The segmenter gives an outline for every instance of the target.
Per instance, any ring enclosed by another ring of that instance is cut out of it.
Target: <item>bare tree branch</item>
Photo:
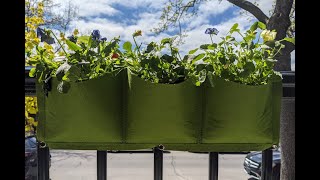
[[[36,7],[38,2],[43,2],[44,8],[44,23],[40,25],[43,26],[50,28],[58,28],[63,31],[65,32],[71,22],[77,18],[77,13],[78,7],[73,4],[71,0],[69,0],[67,6],[61,11],[57,13],[57,12],[53,11],[53,9],[62,7],[60,6],[62,5],[58,3],[54,3],[53,0],[25,0],[30,3],[29,4],[29,5],[25,7],[25,16],[27,17],[31,17],[34,15],[31,10],[31,8],[35,8]]]
[[[169,2],[163,10],[162,14],[160,18],[161,22],[159,23],[159,27],[151,30],[157,34],[158,34],[168,29],[168,27],[175,27],[179,26],[179,30],[181,36],[182,33],[181,26],[180,22],[182,18],[187,16],[191,17],[197,14],[197,7],[196,5],[209,0],[190,0],[185,3],[184,4],[184,0],[169,0]]]
[[[267,23],[269,18],[263,13],[261,9],[252,3],[248,1],[244,0],[226,0],[229,2],[249,12],[253,15],[261,22],[266,24]]]

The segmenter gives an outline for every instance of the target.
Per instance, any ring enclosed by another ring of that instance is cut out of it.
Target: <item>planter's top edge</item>
[[[146,83],[146,85],[151,86],[157,86],[168,87],[172,87],[183,86],[189,84],[187,85],[191,85],[195,87],[198,87],[193,84],[192,85],[191,79],[187,79],[181,82],[177,83],[171,83],[173,84],[167,83],[154,83],[147,80],[145,80],[140,77],[136,75],[131,73],[132,80],[134,78],[136,80],[140,81],[142,83]]]
[[[244,84],[237,82],[232,81],[228,81],[223,78],[219,77],[214,77],[213,83],[224,84],[230,86],[236,87],[249,88],[265,88],[273,84],[273,83],[277,83],[281,82],[281,80],[277,81],[270,81],[266,84],[258,85],[250,85]],[[209,88],[212,88],[210,85]]]

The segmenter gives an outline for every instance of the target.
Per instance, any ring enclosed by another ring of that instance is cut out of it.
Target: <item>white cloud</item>
[[[207,1],[200,5],[199,8],[199,12],[208,16],[210,15],[214,15],[214,16],[222,13],[228,9],[228,8],[232,7],[232,4],[226,1],[222,1],[220,2],[216,0],[214,1]]]
[[[106,15],[113,16],[119,13],[119,11],[112,7],[110,2],[109,1],[101,0],[71,0],[72,4],[76,6],[78,9],[78,15],[81,17],[96,16],[104,14]],[[61,5],[61,6],[55,9],[53,10],[57,12],[63,10],[63,8],[67,6],[69,1],[67,0],[53,0],[54,3],[57,3]]]
[[[124,30],[125,30],[122,24],[115,23],[107,19],[97,18],[93,18],[88,21],[81,20],[75,21],[72,23],[72,27],[79,29],[80,33],[84,34],[88,34],[93,31],[92,30],[96,29],[100,30],[100,32],[102,36],[107,36],[108,40],[109,39],[116,36],[123,35]]]
[[[145,12],[138,15],[139,17],[135,24],[131,25],[126,24],[121,22],[115,22],[110,19],[104,18],[91,18],[87,21],[79,20],[72,22],[71,27],[68,33],[70,33],[75,28],[79,29],[80,33],[85,34],[89,34],[92,30],[96,29],[100,30],[101,35],[106,37],[109,39],[119,35],[122,41],[133,41],[132,34],[137,30],[142,30],[142,36],[137,38],[138,43],[145,43],[153,41],[160,41],[162,38],[170,36],[166,33],[162,33],[156,36],[150,32],[151,28],[156,26],[158,21],[157,21],[160,15],[160,11],[156,13],[149,13]]]
[[[166,0],[120,0],[108,0],[108,3],[111,4],[118,4],[128,8],[138,8],[140,7],[145,8],[162,9],[163,5],[168,1]]]

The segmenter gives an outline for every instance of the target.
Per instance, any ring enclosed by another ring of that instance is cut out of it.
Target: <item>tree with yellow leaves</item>
[[[42,2],[39,2],[36,7],[34,7],[30,8],[31,13],[25,16],[25,45],[26,61],[25,65],[33,65],[28,63],[30,59],[36,59],[34,58],[36,57],[32,56],[32,52],[38,45],[39,47],[40,40],[37,36],[37,28],[38,28],[40,24],[44,23],[43,17],[44,11],[43,12],[44,7]],[[38,110],[37,105],[37,98],[35,97],[25,97],[25,132],[28,133],[34,133],[37,122],[35,119]],[[30,6],[30,2],[26,1],[25,0],[25,5],[26,7]],[[46,45],[48,49],[52,49],[52,47],[48,44]],[[48,47],[50,46],[51,48]]]

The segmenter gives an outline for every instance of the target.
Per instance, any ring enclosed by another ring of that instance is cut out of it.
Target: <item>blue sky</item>
[[[78,28],[81,34],[88,34],[94,29],[99,29],[102,36],[107,37],[109,40],[116,36],[120,36],[120,40],[133,42],[131,34],[136,30],[142,30],[143,35],[137,39],[140,43],[147,43],[153,41],[158,41],[165,37],[169,37],[175,34],[179,30],[176,28],[172,28],[165,32],[156,35],[152,32],[150,30],[158,25],[163,6],[169,0],[73,0],[73,2],[79,9],[78,13],[80,18],[72,23],[67,33],[67,35],[72,32],[74,28]],[[255,20],[251,15],[240,15],[240,8],[239,8],[224,0],[220,2],[217,0],[211,0],[200,5],[198,15],[197,17],[183,21],[183,30],[186,30],[187,36],[185,39],[185,44],[178,46],[183,55],[187,51],[198,47],[202,44],[211,42],[209,36],[203,33],[207,27],[215,27],[220,31],[218,35],[213,38],[214,42],[219,42],[219,37],[225,35],[234,23],[238,23],[241,30],[243,31],[247,29]],[[269,15],[269,11],[272,7],[273,0],[256,0],[263,12],[267,15]],[[293,51],[292,56],[292,70],[295,70],[295,57]],[[62,6],[68,2],[67,0],[53,0],[53,1],[61,4]]]

